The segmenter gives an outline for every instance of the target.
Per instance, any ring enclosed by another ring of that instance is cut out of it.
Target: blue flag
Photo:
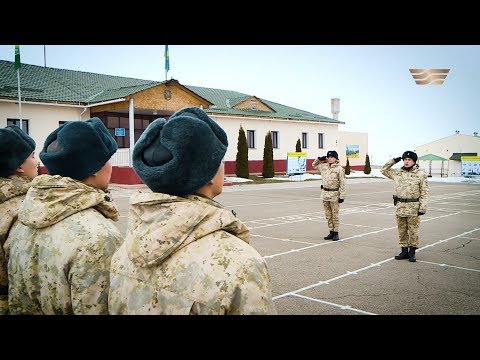
[[[169,52],[168,45],[165,45],[165,68],[167,72],[168,72],[170,68],[169,59]]]

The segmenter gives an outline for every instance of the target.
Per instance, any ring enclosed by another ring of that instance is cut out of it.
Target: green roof
[[[116,99],[162,84],[159,82],[85,72],[45,67],[26,64],[22,64],[20,70],[21,94],[22,98],[31,101],[46,101],[92,103]],[[18,98],[17,77],[13,62],[0,60],[0,97],[7,97]]]
[[[167,82],[161,82],[70,70],[24,64],[20,67],[21,93],[22,99],[29,101],[39,101],[60,102],[84,104],[91,104],[125,97]],[[181,84],[176,80],[170,79],[183,87],[194,93],[212,104],[205,112],[212,114],[222,114],[254,117],[277,118],[343,124],[341,121],[284,105],[257,97],[261,101],[274,111],[266,111],[250,109],[236,109],[232,107],[253,96],[235,91],[201,87]],[[14,66],[15,62],[0,60],[0,97],[18,99],[17,82],[17,76]]]
[[[422,156],[417,159],[419,160],[423,160],[430,161],[428,160],[437,161],[443,161],[447,160],[447,159],[440,157],[436,155],[431,154],[427,154],[427,155]]]
[[[461,160],[461,157],[464,156],[477,156],[477,153],[453,153],[453,155],[448,159],[453,160]]]
[[[257,98],[263,102],[274,111],[267,111],[248,109],[234,109],[233,106],[251,97],[250,95],[234,91],[200,87],[189,85],[183,85],[188,89],[210,102],[213,106],[204,110],[208,113],[212,113],[257,117],[280,118],[311,121],[325,122],[343,124],[344,122],[287,106],[258,97]]]

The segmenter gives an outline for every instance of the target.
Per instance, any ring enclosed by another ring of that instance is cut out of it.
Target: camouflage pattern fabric
[[[323,187],[330,189],[340,189],[336,191],[327,191],[322,189],[322,197],[323,201],[338,201],[338,198],[345,199],[346,191],[346,183],[345,174],[344,170],[338,161],[332,164],[324,163],[320,162],[317,158],[312,162],[312,167],[318,170],[321,174]]]
[[[406,217],[396,216],[397,223],[398,229],[399,245],[402,247],[414,247],[418,248],[419,244],[419,238],[418,233],[420,221],[419,216],[412,216]]]
[[[333,231],[339,232],[339,205],[338,201],[323,201],[324,208],[325,214],[329,229]]]
[[[385,163],[381,170],[381,173],[394,181],[394,193],[398,198],[407,199],[414,199],[419,198],[419,202],[397,202],[396,209],[396,215],[401,217],[414,216],[418,216],[418,212],[426,213],[428,200],[428,187],[427,174],[423,170],[419,168],[418,164],[414,164],[410,171],[403,169],[390,169],[395,164],[395,160],[391,159]]]
[[[7,178],[0,177],[0,315],[4,315],[8,313],[8,277],[7,268],[9,243],[6,241],[10,231],[17,221],[17,217],[20,206],[30,186],[32,179],[28,177],[13,175]]]
[[[106,192],[67,177],[40,175],[34,179],[19,212],[19,222],[9,235],[10,247],[10,256],[8,264],[9,288],[9,304],[11,314],[108,314],[108,305],[109,273],[111,257],[123,240],[120,233],[110,220],[118,220],[118,210]]]
[[[269,275],[265,260],[249,243],[249,232],[245,225],[229,211],[213,200],[194,195],[180,197],[159,193],[138,193],[131,196],[130,203],[128,231],[125,241],[113,257],[111,269],[111,283],[109,297],[109,314],[210,315],[261,314],[277,314],[272,299]]]

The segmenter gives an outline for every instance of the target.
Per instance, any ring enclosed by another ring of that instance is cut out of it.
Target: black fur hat
[[[415,152],[411,151],[405,151],[402,156],[402,160],[406,159],[404,158],[409,158],[413,160],[416,164],[418,158],[417,154]]]
[[[339,157],[337,151],[333,150],[327,152],[327,157],[335,157],[338,161]]]
[[[50,175],[59,175],[79,180],[82,180],[93,174],[99,170],[106,164],[117,149],[117,143],[99,118],[95,117],[85,121],[70,121],[65,123],[50,134],[45,141],[40,157]]]
[[[189,107],[176,112],[166,121],[162,118],[157,119],[150,124],[140,137],[133,150],[133,166],[135,171],[145,184],[153,191],[179,196],[184,196],[192,193],[210,181],[215,176],[227,150],[228,144],[227,135],[223,129],[201,109],[194,107]]]
[[[16,125],[10,125],[0,130],[0,177],[7,177],[13,174],[18,167],[26,160],[35,149],[35,141],[27,134]]]

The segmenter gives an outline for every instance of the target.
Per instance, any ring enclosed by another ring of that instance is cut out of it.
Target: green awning
[[[450,158],[450,160],[456,160],[460,161],[462,156],[477,156],[477,153],[453,153],[453,154]]]
[[[423,160],[430,161],[428,160],[439,161],[446,161],[447,159],[440,157],[436,155],[431,154],[427,154],[427,155],[422,156],[417,159],[419,160]]]

